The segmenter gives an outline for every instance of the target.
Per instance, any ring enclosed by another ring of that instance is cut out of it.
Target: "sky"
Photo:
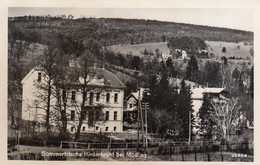
[[[64,14],[67,15],[72,14],[76,18],[83,17],[81,16],[100,18],[100,17],[111,18],[124,18],[131,19],[129,18],[144,19],[148,19],[164,21],[202,25],[221,27],[250,31],[254,31],[253,24],[254,20],[253,16],[253,10],[249,9],[237,9],[225,8],[221,9],[193,8],[195,9],[189,8],[50,8],[28,7],[9,7],[8,10],[8,16],[11,17],[15,16],[34,15],[47,15],[49,14],[53,16]]]

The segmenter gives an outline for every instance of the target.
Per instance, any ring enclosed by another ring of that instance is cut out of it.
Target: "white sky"
[[[23,8],[19,7],[9,7],[8,10],[8,16],[13,16],[36,15],[47,15],[49,14],[53,16],[63,14],[67,15],[71,14],[77,18],[83,16],[90,16],[98,18],[102,17],[111,18],[127,18],[148,19],[166,21],[184,23],[213,26],[220,27],[224,27],[243,30],[253,31],[253,25],[254,21],[253,14],[254,14],[252,9],[233,9],[229,8],[217,9],[198,8],[194,9],[190,8],[131,8],[51,8],[27,7]]]

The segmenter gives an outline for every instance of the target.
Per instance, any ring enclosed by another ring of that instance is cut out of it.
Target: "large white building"
[[[92,68],[91,70],[95,73],[88,81],[88,88],[87,95],[84,107],[86,111],[85,117],[81,128],[81,132],[119,132],[123,131],[123,102],[125,85],[112,73],[102,68]],[[46,76],[44,69],[40,67],[35,67],[28,73],[22,81],[23,88],[22,117],[23,120],[32,121],[44,124],[46,116],[46,103],[48,94],[44,88],[47,84],[48,76]],[[58,106],[63,107],[66,102],[67,130],[72,133],[76,131],[79,120],[78,116],[82,100],[82,90],[79,83],[85,80],[80,76],[76,82],[72,84],[62,84],[55,80],[51,81],[52,91],[50,102],[50,110],[51,114],[50,119],[50,124],[52,128],[58,126],[57,118],[61,117]],[[61,101],[57,104],[59,99],[57,99],[57,93],[59,93]]]
[[[191,95],[193,110],[193,114],[195,118],[194,124],[193,131],[195,134],[198,132],[199,128],[195,126],[199,126],[199,120],[200,122],[199,115],[199,110],[202,106],[203,102],[203,99],[204,95],[208,95],[211,100],[214,101],[227,100],[228,98],[227,99],[228,92],[224,89],[226,88],[204,88],[201,87],[197,88],[192,88],[191,91]]]

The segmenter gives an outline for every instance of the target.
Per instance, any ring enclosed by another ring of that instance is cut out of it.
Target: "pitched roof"
[[[102,68],[89,68],[90,71],[93,76],[93,81],[90,81],[89,85],[95,85],[99,86],[100,85],[108,87],[117,88],[124,88],[126,87],[113,73],[106,70]],[[69,83],[70,80],[71,84],[76,85],[80,82],[77,81],[81,78],[80,77],[76,78],[75,76],[73,77],[69,77],[69,75],[65,81],[65,83]],[[39,70],[43,71],[43,68],[41,67],[36,66],[28,73],[22,81],[23,84],[29,76],[30,77],[33,73],[35,71]],[[57,84],[62,83],[58,80],[60,79],[57,79],[55,80]],[[103,81],[98,81],[101,80]]]
[[[95,68],[96,71],[102,76],[103,76],[105,85],[106,86],[114,87],[119,88],[123,88],[127,87],[115,76],[116,75],[111,72],[102,68]]]
[[[43,71],[43,68],[38,66],[36,66],[22,79],[21,83],[24,84],[27,79],[36,71]]]
[[[224,91],[225,88],[192,88],[191,91],[192,92],[191,97],[193,99],[203,99],[203,94],[206,93],[222,93],[220,92]]]
[[[147,89],[145,88],[139,88],[139,90],[136,92],[131,92],[131,94],[130,95],[126,97],[125,101],[127,101],[132,95],[137,101],[139,97],[139,91],[140,89],[140,99],[142,100],[143,95],[145,90]]]
[[[223,88],[205,88],[205,93],[219,93],[223,91],[225,89]]]

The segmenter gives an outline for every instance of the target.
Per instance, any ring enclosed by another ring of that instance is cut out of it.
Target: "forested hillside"
[[[25,16],[21,17],[9,18],[9,26],[11,26],[17,30],[17,29],[24,34],[28,34],[40,43],[44,44],[55,39],[60,36],[65,36],[73,39],[82,40],[86,40],[90,34],[92,34],[94,29],[96,33],[95,37],[100,39],[100,44],[108,46],[108,45],[125,44],[134,44],[141,43],[166,41],[170,37],[176,36],[180,37],[185,36],[192,36],[201,38],[202,40],[234,42],[247,41],[253,42],[253,32],[230,29],[188,24],[158,21],[154,20],[123,19],[117,18],[90,18],[70,19],[66,19],[66,17],[34,16]],[[28,40],[28,38],[20,38],[23,39]]]

